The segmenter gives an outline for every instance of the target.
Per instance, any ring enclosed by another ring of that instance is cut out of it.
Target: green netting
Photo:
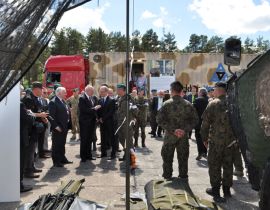
[[[58,23],[64,12],[92,0],[23,0],[19,1],[15,0],[6,0],[4,1],[0,1],[0,102],[30,68],[43,50],[47,46]]]

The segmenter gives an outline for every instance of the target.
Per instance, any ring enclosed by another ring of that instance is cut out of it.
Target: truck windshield
[[[61,73],[59,72],[49,72],[47,73],[46,82],[47,84],[52,83],[59,83],[61,80]]]

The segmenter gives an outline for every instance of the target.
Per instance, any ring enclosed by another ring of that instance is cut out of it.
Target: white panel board
[[[19,201],[20,199],[20,136],[20,90],[19,85],[16,85],[11,91],[5,99],[0,102],[0,161],[0,202],[4,202]]]

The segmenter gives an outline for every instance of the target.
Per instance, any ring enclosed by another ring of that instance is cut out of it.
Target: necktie
[[[92,106],[94,105],[93,101],[90,95],[89,98],[88,98]]]

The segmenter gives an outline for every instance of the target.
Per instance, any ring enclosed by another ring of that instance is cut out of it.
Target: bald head
[[[164,90],[160,90],[158,93],[159,98],[160,97],[164,97],[165,93],[164,94]]]

